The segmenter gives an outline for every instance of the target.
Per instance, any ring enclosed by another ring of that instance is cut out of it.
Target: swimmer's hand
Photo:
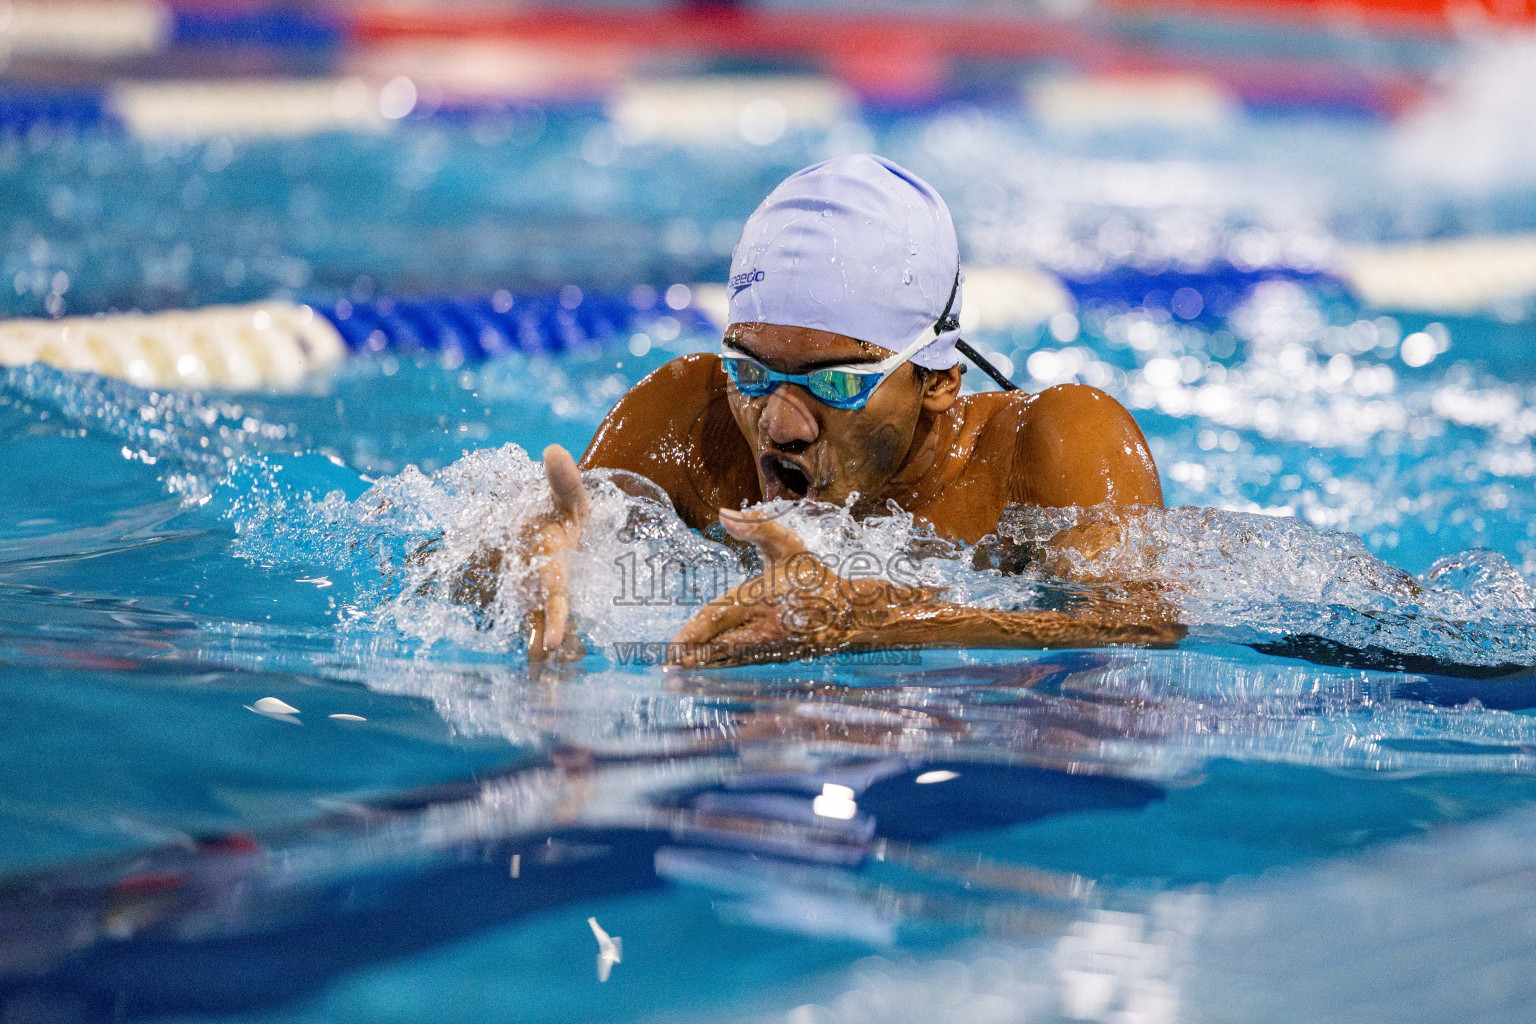
[[[888,619],[896,606],[936,598],[937,590],[902,586],[877,578],[850,579],[834,574],[782,523],[753,514],[722,511],[719,521],[728,533],[757,547],[765,568],[763,574],[728,591],[695,613],[676,635],[669,650],[669,663],[681,667],[716,667],[803,658],[844,649]]]
[[[578,546],[590,514],[590,500],[574,460],[568,451],[559,445],[550,445],[543,452],[544,466],[553,501],[553,513],[534,526],[528,538],[528,552],[536,561],[541,591],[542,607],[531,614],[528,653],[529,661],[575,661],[585,654],[584,646],[568,630],[570,614],[568,554]]]
[[[987,611],[941,601],[939,590],[905,586],[876,578],[849,579],[831,572],[786,526],[775,520],[729,512],[720,516],[723,527],[734,536],[758,547],[766,568],[764,574],[727,592],[697,612],[674,637],[668,661],[678,668],[705,668],[791,660],[838,653],[909,647],[1033,648],[1095,647],[1117,644],[1170,644],[1183,637],[1183,627],[1156,617],[1095,614],[1073,615],[1049,611]]]

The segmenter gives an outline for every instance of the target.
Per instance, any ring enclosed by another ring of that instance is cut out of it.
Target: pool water
[[[1536,999],[1529,971],[1536,707],[1536,409],[1523,306],[1440,319],[1362,308],[1320,273],[1340,243],[1528,226],[1536,201],[1518,175],[1476,195],[1390,162],[1412,149],[1398,125],[1318,116],[1250,115],[1219,133],[1134,132],[1064,135],[980,102],[861,117],[764,147],[626,144],[594,110],[521,108],[493,124],[422,119],[387,137],[158,146],[101,133],[37,133],[0,141],[8,312],[18,315],[248,299],[587,287],[614,291],[720,278],[743,215],[783,174],[831,150],[874,147],[929,177],[948,198],[972,263],[1033,262],[1078,283],[1177,273],[1196,283],[1262,264],[1223,307],[1189,315],[1080,284],[1071,318],[973,335],[1033,388],[1072,378],[1104,387],[1134,410],[1157,456],[1171,512],[1136,515],[1127,530],[1156,544],[1110,553],[1121,575],[1165,581],[1191,632],[1171,651],[925,652],[886,663],[825,661],[707,673],[665,673],[621,656],[627,645],[664,641],[688,615],[686,579],[629,602],[625,572],[674,563],[721,568],[695,578],[707,592],[748,570],[666,511],[598,480],[594,524],[577,560],[576,614],[592,655],[574,666],[530,669],[518,645],[526,589],[510,584],[485,614],[446,601],[435,579],[542,508],[536,453],[553,441],[581,451],[617,394],[671,357],[718,341],[691,328],[476,364],[400,352],[360,356],[295,395],[167,393],[33,365],[0,376],[0,701],[1,990],[15,1019],[540,1021],[1528,1020]],[[968,551],[928,547],[920,574],[978,607],[1029,607],[1061,599],[1059,583],[973,570]],[[907,551],[915,528],[899,514],[861,523],[825,508],[788,510],[785,520],[825,554]],[[605,982],[589,917],[624,942]],[[1015,530],[1051,530],[1056,514],[1024,517]]]

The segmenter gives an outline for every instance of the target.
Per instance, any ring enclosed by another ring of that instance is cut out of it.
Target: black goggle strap
[[[1020,390],[1013,382],[964,340],[956,338],[956,348],[974,364],[985,373],[1005,391]],[[960,271],[958,267],[950,296],[942,313],[934,325],[934,332],[936,336],[959,327],[958,317],[951,313],[958,291],[960,280]]]
[[[958,294],[958,289],[961,279],[961,271],[957,265],[957,270],[949,297],[943,310],[934,324],[933,330],[936,337],[948,331],[955,330],[959,327],[959,318],[951,313]]]

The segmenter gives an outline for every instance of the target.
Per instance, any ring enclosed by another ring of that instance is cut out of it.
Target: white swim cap
[[[957,317],[961,308],[957,240],[950,214],[940,195],[922,179],[883,157],[861,154],[824,161],[793,174],[773,190],[748,220],[733,255],[728,291],[730,323],[761,323],[816,329],[840,334],[900,352],[945,315]],[[956,320],[950,319],[934,341],[912,357],[912,362],[929,369],[946,369],[958,363]]]

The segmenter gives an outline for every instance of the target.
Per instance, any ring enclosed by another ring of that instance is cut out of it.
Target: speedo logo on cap
[[[759,269],[740,273],[732,277],[729,283],[733,297],[756,282],[761,282],[764,278],[764,272]]]

